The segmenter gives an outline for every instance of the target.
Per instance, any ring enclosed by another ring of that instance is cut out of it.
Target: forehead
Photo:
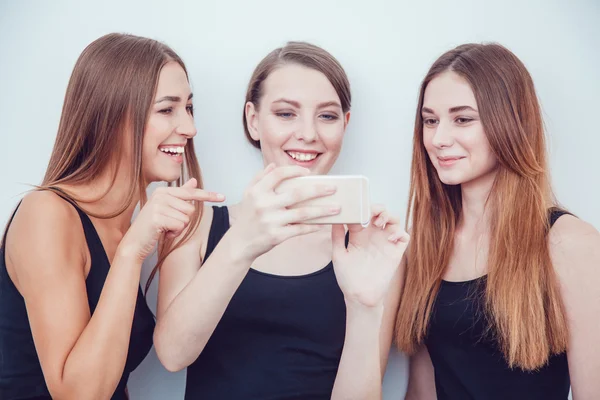
[[[263,83],[263,99],[270,102],[280,98],[284,98],[301,102],[307,102],[340,101],[339,97],[331,83],[324,74],[316,70],[295,64],[286,64],[274,70]]]
[[[186,98],[190,90],[188,80],[184,70],[177,62],[171,61],[163,66],[159,76],[157,88],[157,98],[163,95],[174,94],[171,92],[185,92]]]
[[[476,100],[472,89],[470,85],[463,77],[452,71],[447,71],[433,78],[427,86],[424,95],[424,107],[430,108],[438,112],[446,112],[450,108],[458,106],[470,106],[477,109]]]

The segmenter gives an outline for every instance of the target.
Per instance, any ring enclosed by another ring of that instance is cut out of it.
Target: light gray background
[[[66,86],[76,59],[87,44],[105,33],[119,31],[152,37],[170,44],[186,61],[194,90],[198,132],[196,145],[207,188],[228,194],[229,201],[236,201],[261,164],[259,154],[245,142],[240,121],[246,85],[255,65],[267,52],[289,40],[308,40],[329,50],[342,62],[350,78],[353,91],[353,112],[344,147],[333,173],[361,173],[370,177],[373,200],[385,203],[394,213],[404,216],[407,198],[410,151],[418,84],[433,61],[444,51],[464,42],[497,41],[509,47],[522,59],[534,77],[548,129],[554,187],[561,202],[580,217],[600,228],[600,169],[597,158],[600,147],[600,132],[596,118],[600,109],[600,2],[596,0],[569,1],[549,0],[518,1],[444,0],[414,1],[195,1],[96,1],[1,1],[0,8],[0,128],[4,150],[1,157],[0,223],[4,223],[23,192],[42,179],[54,141]],[[131,399],[182,399],[186,373],[166,373],[152,352],[130,378]],[[394,351],[385,378],[385,399],[402,398],[406,385],[406,359]],[[155,285],[149,295],[150,306],[155,309]],[[143,282],[147,276],[154,259],[145,264]]]

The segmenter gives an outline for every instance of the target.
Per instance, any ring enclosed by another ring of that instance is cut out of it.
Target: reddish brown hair
[[[522,62],[512,52],[497,44],[466,44],[449,51],[436,60],[421,85],[415,121],[409,202],[407,218],[411,226],[411,243],[407,258],[406,276],[396,325],[396,340],[400,349],[410,354],[422,343],[427,332],[433,304],[452,251],[456,226],[461,214],[461,186],[448,186],[441,182],[426,152],[423,141],[423,121],[421,115],[425,90],[429,82],[443,72],[453,71],[466,80],[474,92],[483,127],[492,149],[499,162],[498,172],[487,204],[491,217],[491,236],[485,297],[486,315],[505,358],[510,366],[530,370],[543,366],[552,354],[566,351],[568,335],[564,309],[550,258],[547,237],[549,229],[549,209],[555,205],[548,174],[545,138],[541,113],[532,79]]]

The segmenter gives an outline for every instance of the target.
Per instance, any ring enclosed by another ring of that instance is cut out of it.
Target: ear
[[[260,141],[260,136],[257,128],[258,120],[257,114],[257,110],[255,106],[252,102],[247,102],[245,108],[246,122],[248,131],[253,140]]]
[[[344,116],[344,128],[345,130],[350,120],[350,119],[351,114],[349,110]]]

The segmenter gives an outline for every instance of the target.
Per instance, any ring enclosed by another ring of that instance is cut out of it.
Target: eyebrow
[[[471,111],[478,112],[478,111],[470,106],[464,105],[463,106],[459,106],[453,107],[449,109],[449,113],[454,113],[462,111]],[[435,113],[432,109],[425,107],[422,108],[422,113],[426,113],[435,114]]]
[[[179,102],[181,101],[181,97],[177,96],[164,96],[156,101],[155,104],[157,104],[164,101]],[[189,100],[193,98],[193,93],[190,93],[187,100]]]
[[[449,113],[454,113],[462,111],[472,111],[477,112],[477,110],[470,106],[465,105],[461,106],[453,107],[449,109]]]
[[[272,104],[279,103],[286,103],[291,105],[297,108],[301,108],[301,106],[299,102],[293,100],[282,98],[281,99],[275,100]],[[323,108],[331,106],[336,106],[334,107],[342,108],[340,104],[336,101],[326,101],[328,102],[319,103],[316,108]]]
[[[326,101],[328,102],[319,103],[317,106],[317,108],[325,108],[331,106],[337,107],[341,109],[342,108],[340,104],[336,101]]]
[[[297,108],[300,108],[300,106],[299,102],[293,100],[282,98],[279,99],[274,101],[273,104],[278,103],[286,103],[291,105]]]

